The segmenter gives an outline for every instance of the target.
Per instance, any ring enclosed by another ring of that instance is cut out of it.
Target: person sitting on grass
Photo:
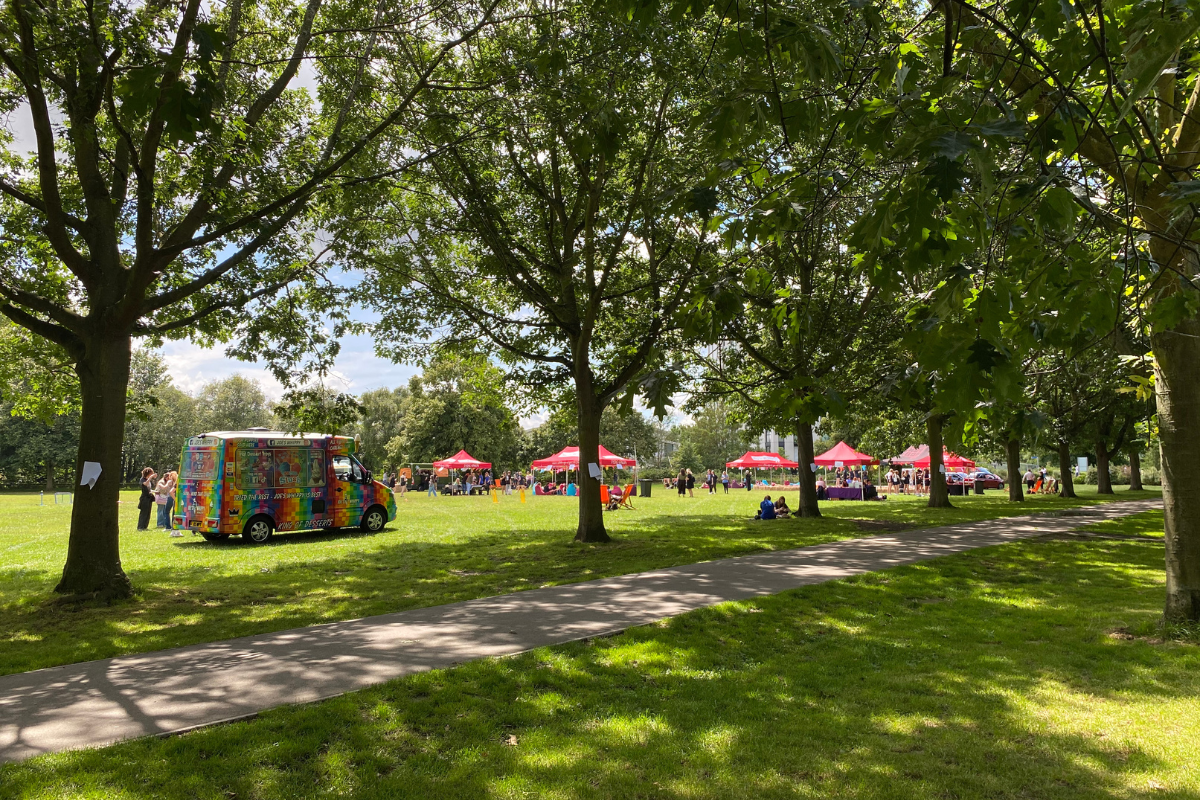
[[[785,496],[780,495],[774,503],[776,518],[785,518],[790,516],[791,510],[787,504]]]
[[[776,518],[775,504],[768,494],[760,504],[760,509],[756,514],[755,519],[771,520]]]
[[[826,500],[828,497],[826,480],[822,477],[818,477],[815,484],[817,497],[818,500]]]
[[[862,484],[863,494],[863,500],[876,500],[880,499],[877,489],[872,483],[869,478],[864,476]]]

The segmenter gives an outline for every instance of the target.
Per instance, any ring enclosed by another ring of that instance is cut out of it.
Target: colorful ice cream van
[[[247,542],[266,543],[276,531],[343,528],[357,525],[367,531],[377,531],[396,516],[396,503],[391,489],[374,479],[355,457],[356,441],[348,437],[322,434],[292,435],[278,432],[253,430],[209,433],[188,439],[183,449],[173,520],[175,527],[194,530],[213,542],[239,533]]]

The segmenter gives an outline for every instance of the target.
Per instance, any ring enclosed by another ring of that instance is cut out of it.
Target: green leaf
[[[1172,19],[1161,15],[1128,40],[1125,51],[1128,60],[1122,73],[1122,80],[1130,86],[1119,113],[1122,118],[1129,114],[1135,104],[1149,93],[1163,71],[1174,58],[1181,45],[1193,37],[1200,28],[1200,17],[1192,15],[1185,19]]]

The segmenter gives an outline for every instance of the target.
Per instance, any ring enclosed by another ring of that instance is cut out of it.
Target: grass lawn
[[[59,754],[0,768],[0,796],[7,798],[402,798],[1047,798],[1200,798],[1200,647],[1155,636],[1163,599],[1162,544],[1153,540],[1027,540],[692,613],[614,636],[415,676],[315,705],[277,709],[249,721],[163,740],[147,739],[93,751]],[[1153,521],[1143,517],[1141,534],[1152,532]]]
[[[1096,503],[1095,493],[1070,502],[1040,495],[1023,504],[1010,504],[1002,492],[956,499],[956,509],[931,510],[914,498],[894,498],[882,503],[832,502],[823,504],[824,520],[752,521],[762,491],[682,498],[661,494],[637,501],[638,510],[614,512],[606,517],[615,541],[601,546],[572,543],[577,509],[575,498],[537,497],[522,505],[516,498],[428,498],[421,494],[400,502],[399,518],[380,534],[369,535],[354,531],[278,535],[271,545],[256,547],[236,539],[214,544],[197,537],[171,538],[163,531],[136,532],[136,492],[125,493],[122,503],[122,560],[138,591],[132,600],[111,605],[61,605],[52,593],[65,557],[70,506],[38,505],[37,494],[0,494],[0,674],[463,600],[539,586],[573,582],[772,549],[792,548],[869,534],[882,524],[928,526]],[[1158,495],[1119,491],[1115,499]]]

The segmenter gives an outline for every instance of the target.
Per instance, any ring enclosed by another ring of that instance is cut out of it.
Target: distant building
[[[778,453],[791,460],[798,461],[798,451],[794,434],[782,436],[775,432],[768,430],[759,435],[752,444],[752,449],[764,452]]]

